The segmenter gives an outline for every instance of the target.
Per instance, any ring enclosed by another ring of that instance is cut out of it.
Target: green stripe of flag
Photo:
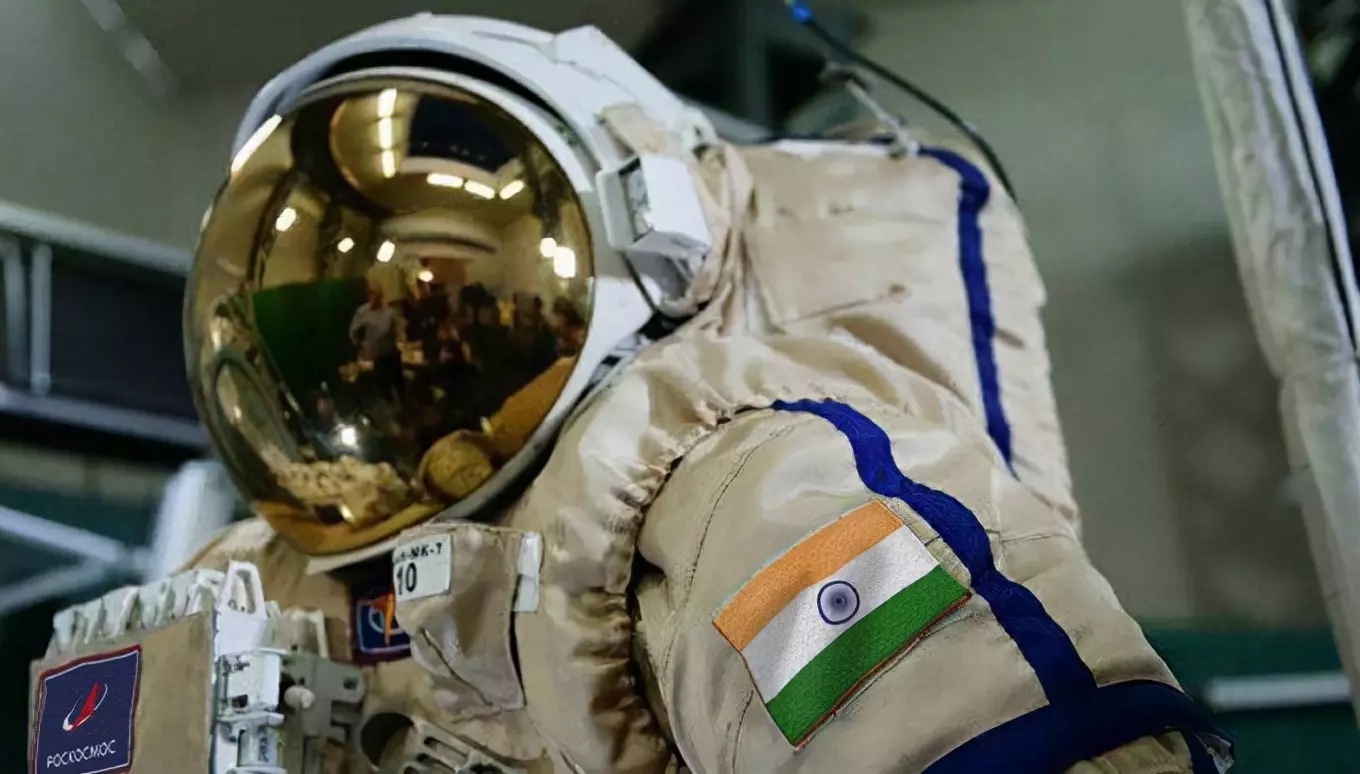
[[[767,705],[770,715],[789,741],[796,745],[866,677],[919,635],[933,622],[967,596],[967,591],[941,567],[936,567],[915,583],[899,592],[844,632],[809,662]]]

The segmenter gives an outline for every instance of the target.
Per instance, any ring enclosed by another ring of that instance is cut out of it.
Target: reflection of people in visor
[[[375,285],[369,285],[366,302],[356,310],[349,329],[351,339],[358,344],[358,360],[367,363],[378,395],[398,401],[403,391],[401,359],[397,346],[396,312],[384,303],[382,289]]]
[[[872,143],[838,136],[738,149],[592,28],[553,35],[486,20],[423,16],[366,31],[314,54],[267,86],[244,121],[232,170],[205,223],[186,310],[190,376],[209,431],[253,510],[268,521],[240,524],[205,550],[194,566],[224,570],[231,559],[260,565],[266,594],[283,608],[320,609],[330,625],[329,659],[362,664],[366,692],[356,718],[341,718],[350,746],[319,742],[352,770],[697,773],[975,771],[1192,772],[1231,758],[1231,746],[1179,687],[1083,552],[1039,321],[1042,296],[1017,208],[994,169],[968,148],[944,146],[895,126],[871,127]],[[280,628],[267,647],[320,653]],[[218,331],[224,324],[252,344],[239,357]],[[396,608],[373,639],[375,599]]]
[[[532,374],[540,372],[551,364],[556,358],[557,346],[551,329],[544,316],[543,301],[536,295],[528,296],[521,294],[515,300],[515,315],[512,335],[519,364],[519,368],[523,373]]]
[[[554,305],[554,312],[557,318],[556,335],[558,352],[563,355],[571,355],[579,352],[584,345],[584,340],[586,327],[584,319],[569,301],[565,299],[559,299]]]
[[[305,550],[327,553],[366,546],[465,498],[473,488],[432,484],[427,456],[441,439],[474,435],[494,454],[478,463],[493,473],[515,459],[518,448],[542,425],[558,394],[512,403],[538,412],[511,423],[528,429],[496,439],[486,434],[510,400],[531,385],[565,385],[562,379],[537,380],[558,361],[542,307],[590,309],[592,243],[573,190],[563,184],[553,156],[525,125],[482,95],[431,83],[362,79],[319,89],[300,100],[236,167],[204,230],[195,277],[195,295],[247,297],[253,314],[234,323],[257,334],[271,366],[256,376],[277,393],[269,401],[301,407],[326,384],[335,405],[336,429],[324,436],[305,432],[293,457],[284,448],[259,449],[277,481],[236,478],[266,512],[284,519],[287,534]],[[545,242],[573,256],[570,277],[541,249]],[[212,359],[211,342],[200,338],[190,345]],[[238,228],[246,219],[264,224],[255,235]],[[367,495],[383,487],[407,501]],[[292,501],[279,501],[272,494],[281,483]],[[382,506],[382,513],[359,511],[364,502]],[[541,181],[551,181],[553,200],[545,200]],[[230,405],[209,417],[236,413]],[[229,459],[253,453],[239,448]]]

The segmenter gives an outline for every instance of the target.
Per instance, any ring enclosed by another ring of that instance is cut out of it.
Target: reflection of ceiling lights
[[[383,117],[390,117],[394,112],[397,95],[397,90],[394,88],[388,88],[380,92],[377,103],[378,116]]]
[[[464,190],[476,197],[489,200],[495,198],[496,194],[495,189],[490,186],[480,182],[474,181],[466,181],[464,185]]]
[[[275,226],[276,231],[281,232],[287,232],[297,220],[297,211],[291,207],[287,207],[279,213],[276,219]]]
[[[395,244],[390,241],[384,241],[381,245],[377,253],[377,260],[381,263],[387,263],[391,261],[395,253]]]
[[[526,184],[521,180],[515,180],[504,186],[500,191],[499,195],[502,200],[508,200],[524,190]]]
[[[428,269],[424,269],[418,272],[417,277],[421,282],[429,283],[433,281],[434,275],[432,271]]]
[[[381,160],[383,175],[388,178],[394,177],[396,170],[396,158],[393,139],[393,121],[391,117],[395,103],[396,89],[386,89],[380,93],[378,103],[378,111],[380,118],[378,122],[378,140],[381,151]]]
[[[354,239],[345,236],[337,245],[338,252],[347,253],[351,251],[355,245]]]
[[[540,243],[540,253],[544,258],[548,258],[552,257],[557,249],[557,242],[551,237],[544,237]]]
[[[274,115],[258,128],[242,146],[234,158],[231,165],[231,173],[235,174],[243,167],[254,153],[281,123],[282,119],[280,115]]]
[[[496,190],[491,186],[481,182],[446,173],[432,172],[426,175],[426,182],[433,186],[451,188],[461,188],[470,194],[479,198],[488,200],[496,198],[497,194]],[[509,194],[505,193],[511,187],[509,186],[501,191],[501,198],[508,199],[525,186],[520,181],[519,189],[511,190]]]
[[[341,427],[339,431],[339,439],[342,444],[351,447],[355,447],[358,442],[358,434],[356,429],[352,426],[345,425]]]
[[[455,175],[440,173],[430,173],[427,177],[427,183],[434,186],[453,188],[461,188],[465,182],[464,179]]]
[[[573,250],[567,247],[558,247],[553,254],[553,271],[559,277],[565,279],[571,279],[575,277],[577,272],[576,256]]]

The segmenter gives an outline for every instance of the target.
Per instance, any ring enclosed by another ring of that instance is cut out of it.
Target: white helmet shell
[[[317,50],[267,83],[253,99],[236,134],[233,152],[239,151],[257,129],[305,89],[336,73],[344,63],[357,57],[385,54],[422,53],[448,57],[438,65],[442,71],[455,73],[489,69],[524,88],[573,130],[602,168],[617,167],[627,158],[598,120],[604,109],[624,103],[638,105],[690,149],[717,140],[715,130],[705,115],[676,96],[594,26],[581,27],[555,35],[518,24],[478,17],[423,14],[373,26]]]

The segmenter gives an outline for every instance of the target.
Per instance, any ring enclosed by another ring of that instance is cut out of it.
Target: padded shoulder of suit
[[[348,607],[348,592],[341,582],[326,574],[308,573],[308,557],[292,547],[261,518],[253,518],[232,525],[215,538],[189,563],[189,567],[224,570],[231,561],[249,562],[259,569],[266,597],[284,608],[295,607],[322,610],[327,616],[344,621]]]
[[[282,540],[264,519],[257,517],[232,524],[211,538],[186,565],[186,569],[204,568],[222,570],[231,561],[248,561],[258,565],[262,557],[279,550]]]

